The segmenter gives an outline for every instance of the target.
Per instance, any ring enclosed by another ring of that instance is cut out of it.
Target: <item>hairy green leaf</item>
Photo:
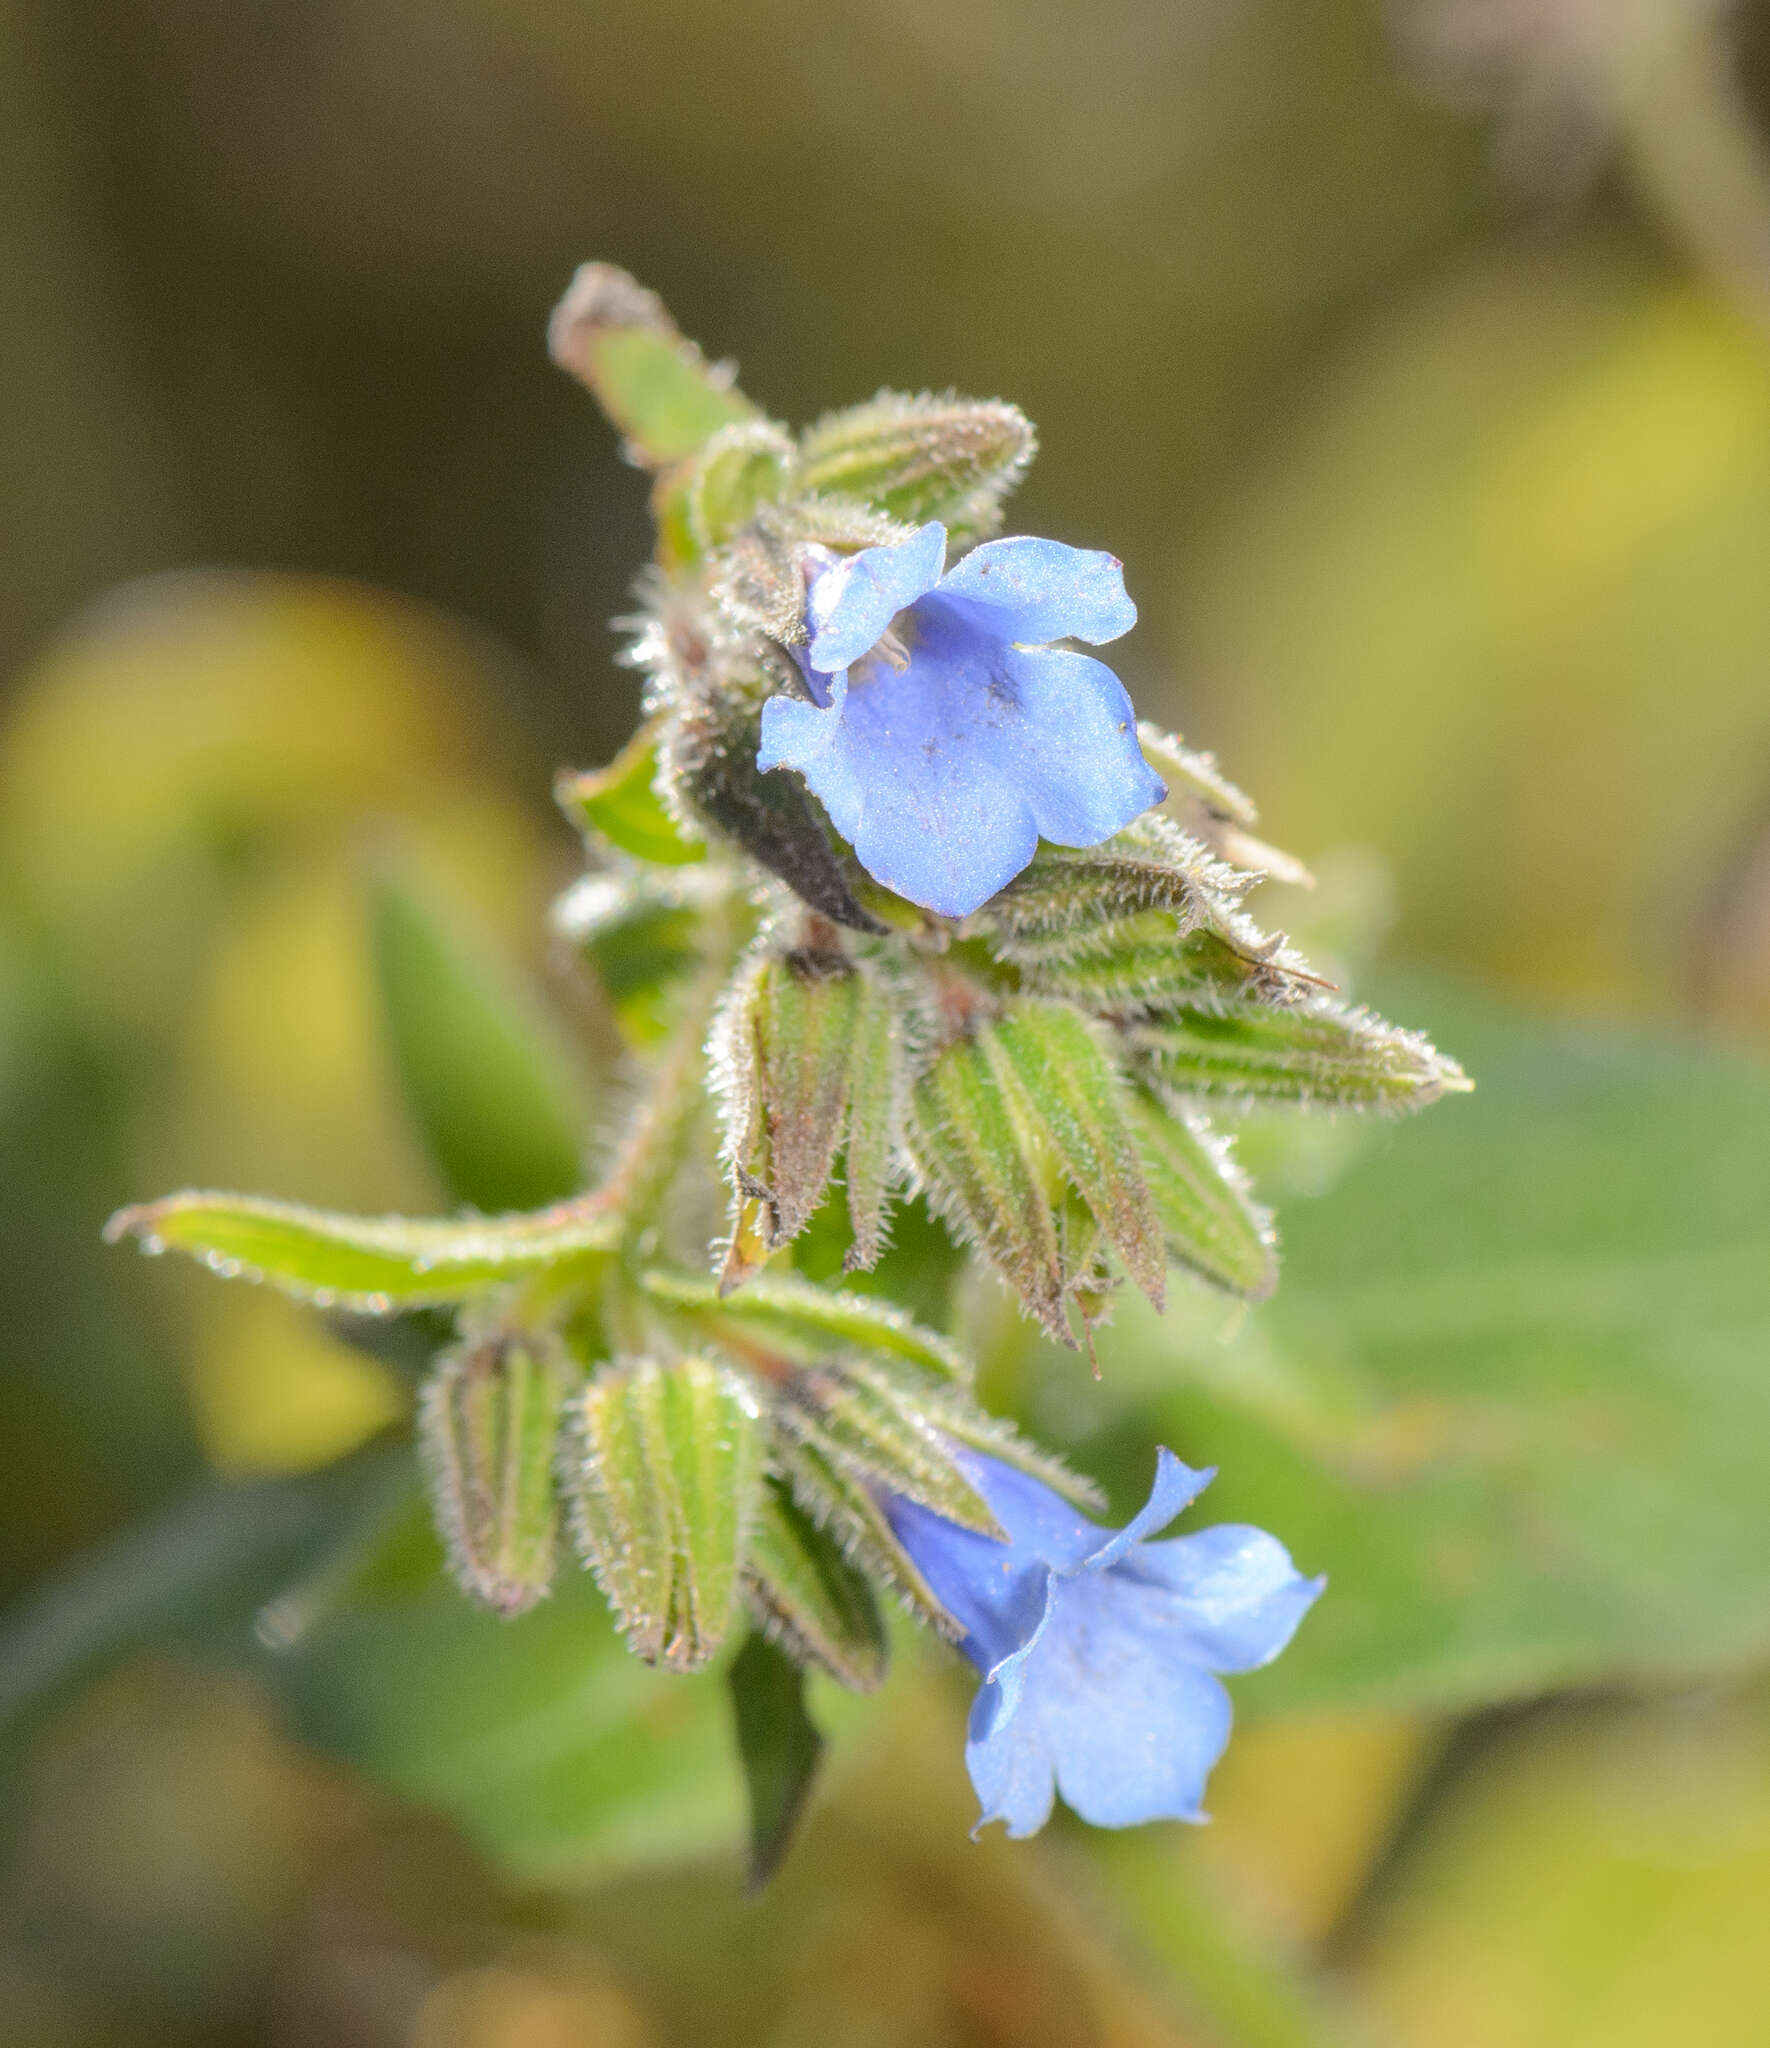
[[[782,1435],[776,1438],[774,1458],[798,1505],[817,1528],[833,1538],[852,1562],[877,1581],[893,1588],[918,1619],[954,1641],[964,1632],[932,1591],[909,1553],[902,1547],[871,1489],[838,1460],[810,1440]]]
[[[736,389],[728,366],[708,363],[694,344],[681,337],[659,298],[613,265],[582,265],[552,317],[548,340],[554,360],[588,387],[637,460],[652,469],[666,468],[697,453],[723,426],[757,417],[754,406]]]
[[[732,1296],[722,1297],[711,1280],[654,1269],[642,1274],[641,1284],[649,1298],[740,1357],[761,1353],[791,1363],[816,1363],[843,1349],[862,1351],[902,1361],[941,1379],[961,1381],[969,1377],[969,1363],[952,1341],[926,1328],[886,1301],[773,1275],[758,1277]]]
[[[1028,1128],[1017,1097],[1005,1092],[981,1038],[973,1035],[949,1045],[910,1091],[906,1141],[932,1206],[961,1237],[976,1244],[1042,1324],[1058,1341],[1071,1342],[1064,1313],[1066,1277],[1053,1213],[1050,1165],[1039,1157],[1035,1133]]]
[[[1350,1009],[1322,996],[1287,1006],[1243,1002],[1220,1010],[1182,1009],[1134,1026],[1129,1038],[1167,1084],[1180,1093],[1219,1097],[1250,1104],[1280,1101],[1315,1107],[1392,1111],[1412,1110],[1472,1086],[1457,1063],[1441,1054],[1421,1035],[1392,1025],[1362,1009]]]
[[[262,1282],[317,1305],[377,1314],[467,1300],[541,1270],[612,1249],[618,1237],[617,1221],[590,1196],[527,1214],[452,1219],[364,1218],[244,1195],[191,1191],[116,1212],[105,1228],[108,1242],[132,1235],[149,1255],[172,1249],[187,1252],[220,1276]]]
[[[793,1657],[818,1664],[840,1683],[857,1692],[870,1692],[884,1679],[888,1644],[869,1579],[844,1556],[834,1539],[808,1517],[784,1482],[770,1479],[759,1495],[745,1569],[745,1580],[752,1606]]]
[[[706,858],[706,842],[683,828],[671,814],[658,791],[660,720],[655,718],[640,727],[611,763],[602,769],[562,774],[555,783],[555,798],[564,812],[580,829],[641,860],[668,866],[689,865]]]
[[[1004,1085],[1018,1088],[1024,1115],[1043,1129],[1072,1183],[1137,1285],[1160,1308],[1165,1295],[1164,1241],[1125,1106],[1126,1085],[1100,1042],[1076,1011],[1053,1003],[1015,1002],[981,1037],[993,1070]]]
[[[846,1270],[869,1270],[876,1264],[884,1248],[886,1213],[894,1176],[901,1127],[905,1056],[903,1023],[880,976],[863,965],[854,1024],[845,1168],[847,1208],[854,1239],[845,1258]]]
[[[1134,1091],[1129,1108],[1146,1175],[1170,1256],[1212,1283],[1251,1300],[1266,1299],[1278,1281],[1278,1264],[1270,1217],[1251,1198],[1246,1181],[1233,1165],[1227,1140],[1213,1133],[1203,1119],[1177,1105],[1165,1106],[1143,1091]]]
[[[770,1250],[797,1235],[823,1198],[845,1126],[861,978],[844,955],[801,949],[761,959],[735,983],[715,1034],[727,1117],[726,1156],[739,1195],[761,1201],[767,1210],[765,1245]]]
[[[981,530],[993,523],[998,504],[1023,473],[1037,447],[1033,428],[1020,409],[1002,402],[884,392],[869,403],[826,415],[802,437],[801,476],[805,489],[865,500],[898,519],[917,524],[937,518],[964,530]]]
[[[816,1444],[828,1458],[850,1467],[864,1482],[916,1501],[957,1525],[1006,1540],[993,1512],[958,1466],[934,1426],[919,1411],[917,1395],[858,1359],[837,1366],[803,1371],[787,1383],[776,1413],[778,1424],[802,1440]]]

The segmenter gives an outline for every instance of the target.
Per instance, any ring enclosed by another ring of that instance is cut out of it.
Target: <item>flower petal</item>
[[[871,876],[910,900],[947,916],[967,916],[1030,861],[1040,835],[1067,845],[1094,845],[1122,828],[1166,793],[1139,751],[1131,702],[1111,670],[1083,655],[1018,650],[979,625],[980,607],[947,603],[938,593],[915,604],[908,667],[900,671],[881,659],[855,663],[827,712],[792,699],[771,699],[764,708],[759,766],[797,768]]]
[[[1141,755],[1131,701],[1113,671],[1093,658],[1070,651],[1010,649],[999,656],[998,671],[1012,685],[1020,711],[1014,731],[1020,754],[1012,773],[1042,838],[1077,848],[1099,844],[1165,798],[1166,786]]]
[[[1003,1821],[1011,1838],[1020,1839],[1038,1832],[1049,1818],[1055,1795],[1056,1771],[1050,1750],[1033,1724],[1005,1702],[999,1687],[986,1682],[974,1700],[968,1726],[965,1760],[981,1809],[972,1837],[993,1821]]]
[[[984,543],[967,553],[939,583],[940,595],[989,608],[994,629],[1007,639],[1035,646],[1072,636],[1099,645],[1121,636],[1136,623],[1136,607],[1125,592],[1122,562],[1104,551],[1078,549],[1037,537],[1012,537]]]
[[[1134,1518],[1082,1561],[1084,1570],[1098,1572],[1112,1567],[1130,1550],[1164,1528],[1207,1487],[1215,1476],[1215,1468],[1194,1469],[1186,1466],[1165,1446],[1157,1447],[1157,1468],[1149,1499]]]
[[[1224,1524],[1166,1542],[1142,1545],[1120,1568],[1119,1576],[1174,1596],[1173,1612],[1191,1657],[1219,1672],[1250,1671],[1272,1661],[1288,1644],[1303,1617],[1325,1586],[1325,1578],[1299,1575],[1282,1543],[1253,1526]]]
[[[808,594],[805,620],[811,636],[807,657],[811,668],[830,674],[849,667],[873,647],[897,613],[934,588],[940,577],[947,537],[945,525],[933,520],[902,542],[865,548],[815,575]]]
[[[1227,1744],[1233,1715],[1227,1693],[1212,1675],[1187,1658],[1184,1642],[1151,1611],[1146,1590],[1115,1575],[1059,1582],[1057,1609],[1028,1662],[1025,1711],[1034,1705],[1064,1799],[1083,1818],[1098,1826],[1128,1826],[1159,1818],[1200,1821],[1206,1778]]]
[[[1024,1653],[1012,1660],[1015,1686],[1005,1687],[1008,1669],[986,1684],[973,1707],[966,1761],[984,1809],[981,1822],[1003,1818],[1014,1836],[1033,1832],[1049,1814],[1049,1780],[1082,1818],[1098,1826],[1129,1826],[1155,1819],[1201,1820],[1205,1780],[1227,1743],[1232,1718],[1229,1697],[1215,1677],[1192,1662],[1150,1605],[1150,1589],[1110,1576],[1052,1580],[1050,1617]]]
[[[1044,1623],[1051,1573],[1036,1547],[1003,1542],[960,1527],[905,1497],[887,1494],[881,1501],[891,1526],[941,1604],[966,1631],[960,1648],[987,1677],[1027,1647]]]
[[[1087,1518],[1044,1482],[1023,1471],[948,1439],[943,1439],[951,1456],[981,1493],[1013,1545],[1058,1570],[1075,1568],[1093,1556],[1109,1533]]]

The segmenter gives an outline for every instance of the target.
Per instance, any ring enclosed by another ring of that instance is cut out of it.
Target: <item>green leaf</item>
[[[1107,1378],[1149,1390],[1130,1436],[1207,1447],[1221,1474],[1208,1499],[1209,1517],[1268,1526],[1330,1587],[1282,1660],[1242,1685],[1249,1699],[1320,1707],[1383,1702],[1457,1710],[1570,1686],[1660,1683],[1761,1663],[1770,1650],[1770,1521],[1764,1516],[1764,1445],[1770,1441],[1770,1270],[1765,1228],[1770,1082],[1762,1064],[1689,1041],[1533,1023],[1452,989],[1412,989],[1408,1007],[1453,1034],[1482,1080],[1472,1098],[1388,1131],[1355,1159],[1328,1198],[1287,1209],[1285,1285],[1235,1333],[1127,1314],[1101,1341]]]
[[[1105,1495],[1093,1480],[1071,1471],[1062,1460],[1016,1430],[1011,1422],[987,1412],[958,1391],[944,1390],[918,1390],[917,1406],[924,1418],[941,1432],[1035,1478],[1086,1512],[1100,1514],[1107,1506]]]
[[[1177,736],[1142,721],[1136,730],[1143,755],[1168,786],[1167,805],[1185,830],[1231,864],[1295,886],[1314,887],[1314,877],[1296,858],[1255,838],[1250,829],[1258,820],[1253,802],[1222,774],[1213,755],[1185,747]]]
[[[1186,747],[1177,734],[1170,733],[1145,720],[1136,727],[1140,749],[1149,763],[1168,785],[1168,801],[1182,800],[1239,825],[1251,826],[1257,822],[1257,811],[1250,798],[1222,774],[1213,755]]]
[[[438,1526],[453,1571],[462,1588],[502,1615],[518,1615],[546,1595],[554,1579],[558,1510],[554,1471],[561,1412],[574,1370],[555,1340],[509,1335],[467,1342],[444,1359],[424,1387],[419,1410],[418,1441]]]
[[[647,1296],[741,1358],[764,1352],[789,1362],[814,1363],[828,1358],[835,1349],[853,1349],[901,1360],[940,1379],[963,1381],[969,1377],[969,1361],[951,1341],[919,1324],[887,1301],[772,1275],[756,1278],[736,1294],[723,1298],[708,1279],[652,1269],[642,1275],[641,1284]]]
[[[755,420],[727,425],[706,445],[683,480],[684,516],[694,550],[704,554],[722,545],[752,518],[760,506],[779,498],[793,477],[796,455],[790,436],[770,422]]]
[[[452,1196],[488,1213],[533,1208],[562,1198],[583,1184],[582,1155],[591,1106],[580,1069],[541,1012],[495,961],[477,950],[396,873],[382,872],[371,888],[372,949],[386,1028],[407,1106]]]
[[[1005,1086],[1018,1088],[1023,1113],[1045,1132],[1070,1179],[1135,1282],[1159,1309],[1164,1300],[1166,1271],[1163,1237],[1125,1107],[1126,1088],[1118,1071],[1089,1027],[1074,1010],[1054,1004],[1014,1003],[981,1037],[992,1067]]]
[[[255,1655],[254,1623],[268,1601],[317,1572],[384,1519],[394,1499],[406,1499],[413,1485],[410,1458],[378,1445],[319,1472],[244,1484],[211,1483],[51,1574],[0,1631],[0,1741],[12,1742],[48,1708],[102,1668],[141,1648],[174,1646],[235,1659]]]
[[[614,1607],[636,1656],[679,1672],[699,1669],[717,1652],[733,1616],[745,1541],[761,1471],[761,1431],[757,1404],[738,1379],[699,1359],[684,1359],[665,1366],[646,1360],[601,1372],[571,1405],[572,1434],[562,1460],[577,1545]]]
[[[761,1634],[751,1634],[728,1671],[739,1753],[749,1791],[751,1822],[749,1884],[752,1892],[765,1886],[782,1862],[804,1811],[824,1745],[806,1710],[804,1671]]]
[[[860,979],[845,955],[803,949],[761,958],[735,981],[715,1031],[715,1062],[725,1100],[725,1155],[739,1198],[759,1201],[767,1212],[762,1247],[770,1251],[798,1234],[818,1206],[828,1183],[845,1125]]]
[[[1147,1056],[1162,1080],[1181,1094],[1223,1097],[1248,1105],[1277,1100],[1312,1107],[1397,1111],[1422,1108],[1446,1092],[1464,1092],[1473,1085],[1456,1062],[1438,1053],[1425,1037],[1387,1023],[1370,1013],[1318,997],[1286,1006],[1244,1002],[1218,1011],[1185,1009],[1133,1026],[1129,1042]]]
[[[1002,952],[1021,967],[1024,986],[1031,992],[1064,997],[1100,1015],[1120,1017],[1159,1013],[1188,1005],[1214,1005],[1249,995],[1271,997],[1293,995],[1306,972],[1299,956],[1284,947],[1270,952],[1232,944],[1216,931],[1198,930],[1182,936],[1171,913],[1155,909],[1052,936],[1038,935],[1005,945]]]
[[[1202,927],[1228,938],[1252,928],[1237,920],[1236,902],[1250,879],[1216,859],[1202,843],[1153,812],[1094,848],[1071,849],[1041,842],[1032,861],[980,913],[1007,939],[1068,933],[1085,947],[1099,922],[1155,908],[1173,912],[1182,934]]]
[[[845,1557],[832,1539],[807,1517],[783,1482],[771,1479],[760,1492],[751,1534],[744,1578],[753,1607],[796,1659],[817,1663],[841,1684],[857,1692],[870,1692],[884,1679],[888,1644],[869,1579]]]
[[[931,1422],[919,1414],[916,1394],[857,1359],[834,1367],[804,1371],[788,1382],[776,1411],[777,1422],[801,1440],[815,1444],[828,1459],[848,1466],[864,1482],[911,1499],[957,1525],[1005,1542],[1006,1536],[990,1507],[955,1463]]]
[[[395,1795],[445,1814],[518,1882],[565,1885],[613,1867],[625,1870],[736,1850],[743,1839],[741,1792],[732,1765],[729,1711],[721,1678],[656,1673],[631,1656],[587,1573],[565,1572],[550,1599],[512,1623],[468,1602],[442,1573],[434,1545],[419,1583],[350,1604],[263,1668],[305,1740],[360,1769]]]
[[[964,1633],[961,1625],[947,1612],[897,1537],[871,1489],[819,1445],[805,1439],[778,1437],[772,1450],[777,1464],[791,1490],[793,1499],[814,1525],[835,1539],[844,1554],[872,1578],[894,1589],[920,1621],[955,1641]]]
[[[706,959],[708,916],[730,921],[737,909],[731,902],[730,877],[709,865],[679,868],[661,875],[647,872],[586,874],[553,905],[552,925],[561,937],[581,949],[608,998],[623,1037],[638,1051],[653,1050],[668,1038],[676,1020],[685,981]]]
[[[991,525],[1000,501],[1019,479],[1037,447],[1033,428],[1020,409],[1004,402],[883,392],[871,402],[825,416],[802,437],[800,475],[805,490],[865,500],[900,520],[918,524],[933,518],[970,531]]]
[[[668,866],[693,864],[706,858],[706,842],[683,828],[671,814],[658,791],[660,720],[655,718],[642,725],[610,764],[602,769],[562,774],[555,782],[555,798],[570,820],[588,835],[595,835],[637,859]]]
[[[1213,1283],[1252,1300],[1266,1299],[1278,1281],[1278,1265],[1270,1217],[1251,1200],[1246,1182],[1230,1158],[1228,1141],[1213,1133],[1203,1119],[1176,1106],[1171,1111],[1142,1091],[1133,1092],[1130,1108],[1146,1176],[1171,1257]]]
[[[659,298],[613,265],[582,265],[552,317],[548,340],[554,361],[579,379],[591,392],[639,462],[651,469],[665,468],[697,453],[724,425],[757,417],[753,405],[735,388],[728,367],[708,363],[696,347],[680,335]]]
[[[895,1173],[901,1126],[904,1070],[904,1032],[897,1010],[880,976],[863,964],[854,1026],[845,1168],[847,1207],[854,1240],[844,1259],[845,1270],[870,1270],[880,1258],[885,1243],[885,1218]]]
[[[977,1245],[1053,1337],[1071,1343],[1064,1311],[1066,1280],[1052,1209],[1051,1175],[1014,1097],[1002,1090],[994,1065],[979,1038],[964,1038],[947,1047],[910,1091],[906,1140],[932,1206],[962,1239]]]
[[[187,1252],[220,1276],[266,1283],[314,1305],[378,1314],[468,1300],[540,1270],[607,1251],[618,1241],[617,1222],[589,1197],[525,1215],[426,1220],[357,1217],[249,1196],[191,1190],[120,1211],[106,1225],[107,1242],[133,1236],[149,1256],[171,1249]]]

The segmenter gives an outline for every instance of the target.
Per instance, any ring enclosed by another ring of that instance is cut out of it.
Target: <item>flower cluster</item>
[[[1004,402],[885,394],[793,433],[765,416],[624,273],[588,265],[555,315],[553,353],[591,389],[652,481],[658,543],[630,656],[648,682],[644,724],[612,765],[559,783],[590,868],[555,908],[555,932],[599,981],[633,1066],[635,1107],[596,1185],[527,1214],[498,1214],[507,1183],[480,1177],[498,1134],[436,1148],[464,1214],[423,1220],[335,1215],[260,1198],[192,1192],[122,1213],[112,1228],[325,1305],[377,1316],[424,1310],[438,1339],[412,1429],[451,1566],[467,1594],[517,1625],[573,1559],[595,1575],[635,1656],[669,1671],[702,1670],[749,1632],[729,1668],[766,1867],[811,1769],[803,1670],[867,1691],[885,1671],[884,1594],[956,1642],[982,1673],[966,1753],[985,1819],[1034,1832],[1058,1795],[1098,1825],[1196,1818],[1231,1719],[1221,1677],[1277,1656],[1320,1591],[1270,1534],[1232,1525],[1156,1541],[1209,1478],[1161,1451],[1150,1503],[1116,1534],[1085,1517],[1092,1489],[979,1404],[962,1351],[889,1298],[950,1299],[967,1254],[987,1265],[1052,1340],[1079,1348],[1127,1281],[1162,1307],[1172,1267],[1249,1302],[1276,1284],[1276,1236],[1212,1116],[1256,1105],[1401,1112],[1466,1083],[1424,1039],[1347,1004],[1242,906],[1261,873],[1303,873],[1252,835],[1254,808],[1206,756],[1137,719],[1115,673],[1073,645],[1115,642],[1136,620],[1117,559],[1034,537],[994,537],[1034,441],[1026,418]],[[485,1100],[476,1059],[504,1071],[527,1027],[487,1013],[487,979],[434,992],[460,1085],[439,1090],[432,1060],[405,1076],[437,1131]],[[892,1253],[892,1217],[911,1199],[948,1227]],[[837,1267],[880,1270],[872,1293],[804,1279]],[[796,1274],[770,1265],[805,1232],[820,1249]],[[709,1248],[706,1222],[723,1183],[729,1229]]]

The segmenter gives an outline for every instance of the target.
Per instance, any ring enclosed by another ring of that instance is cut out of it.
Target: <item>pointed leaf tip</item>
[[[751,1840],[748,1885],[752,1893],[765,1887],[786,1855],[803,1816],[824,1746],[806,1708],[804,1673],[800,1667],[762,1634],[751,1634],[728,1673],[738,1746],[750,1798]]]

